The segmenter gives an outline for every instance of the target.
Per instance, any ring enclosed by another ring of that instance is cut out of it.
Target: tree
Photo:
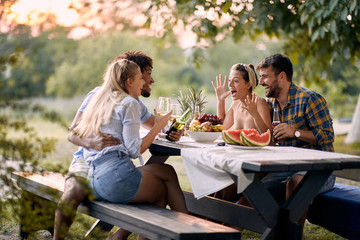
[[[7,21],[5,7],[10,8],[14,1],[6,1],[1,1],[0,10],[0,27],[6,28],[6,33],[2,32],[0,36],[1,41],[0,50],[0,147],[0,179],[1,197],[14,197],[19,196],[19,192],[10,178],[10,173],[14,170],[13,165],[7,164],[11,161],[15,161],[19,164],[17,171],[41,171],[38,167],[38,161],[43,158],[53,150],[55,141],[52,139],[39,137],[35,129],[27,124],[27,119],[34,114],[54,122],[58,122],[64,128],[66,125],[59,115],[54,112],[48,112],[42,106],[36,105],[23,101],[15,101],[9,97],[17,97],[2,91],[7,87],[8,73],[9,69],[19,67],[19,64],[24,58],[25,49],[29,48],[28,34],[29,27],[22,25],[18,25]],[[4,216],[3,211],[7,204],[0,204],[0,218],[3,219],[13,218],[15,216]],[[0,203],[6,200],[15,206],[18,204],[16,197],[9,199],[0,199]],[[25,36],[25,38],[14,38],[12,46],[9,41],[2,41],[15,36]],[[23,61],[22,64],[28,65],[28,62]],[[18,72],[18,74],[24,74],[23,70]]]
[[[196,34],[198,43],[215,44],[218,40],[230,35],[237,42],[245,36],[249,36],[254,39],[265,35],[284,39],[284,52],[289,55],[294,63],[303,69],[301,77],[306,83],[315,82],[320,83],[324,81],[330,65],[337,59],[347,60],[353,63],[360,55],[360,0],[305,1],[301,0],[244,0],[232,1],[182,0],[170,1],[152,0],[149,8],[145,13],[148,18],[147,25],[153,24],[161,18],[166,29],[172,29],[180,23],[185,26],[191,26],[192,31]],[[172,34],[172,31],[165,31],[163,35]],[[158,14],[164,12],[168,14]]]

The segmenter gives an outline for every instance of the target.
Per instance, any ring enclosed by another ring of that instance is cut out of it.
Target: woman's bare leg
[[[138,168],[140,171],[145,172],[152,174],[161,180],[165,184],[166,188],[167,197],[167,201],[171,209],[177,211],[181,212],[188,213],[187,209],[184,195],[181,189],[177,175],[174,169],[171,165],[165,164],[149,164],[151,165],[146,165]]]

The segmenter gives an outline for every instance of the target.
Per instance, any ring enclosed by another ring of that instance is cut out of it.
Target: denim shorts
[[[113,152],[110,152],[91,162],[89,176],[90,186],[93,190],[95,195],[99,200],[103,200],[115,203],[128,203],[134,198],[139,190],[142,178],[142,174],[135,166],[129,157],[129,156],[117,151]]]
[[[264,183],[264,184],[266,188],[269,188],[274,187],[281,184],[281,183],[286,182],[292,177],[297,174],[299,175],[303,175],[303,177],[306,173],[306,171],[301,171],[303,172],[273,172],[268,174],[260,180]],[[324,184],[322,188],[320,189],[319,193],[325,192],[331,190],[334,186],[335,182],[335,178],[334,176],[330,176]]]

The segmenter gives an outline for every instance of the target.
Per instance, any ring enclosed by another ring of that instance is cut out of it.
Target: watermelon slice
[[[235,141],[229,136],[228,136],[227,132],[229,131],[222,131],[222,137],[227,144],[236,144],[234,145],[239,144]]]
[[[250,146],[266,146],[270,143],[271,137],[270,131],[269,128],[266,132],[261,134],[261,135],[258,133],[252,133],[254,132],[248,133],[243,131],[240,135],[241,142],[245,145]]]
[[[223,138],[225,142],[229,144],[240,145],[245,145],[242,141],[240,136],[242,131],[248,134],[252,133],[254,134],[258,134],[258,131],[255,129],[242,129],[240,130],[231,130],[223,131]]]

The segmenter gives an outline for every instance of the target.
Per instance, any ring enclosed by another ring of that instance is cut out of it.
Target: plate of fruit
[[[201,116],[197,119],[192,120],[186,133],[188,136],[197,142],[213,142],[218,139],[221,135],[222,130],[224,130],[224,126],[222,124],[222,120],[215,115],[205,113],[205,114]]]

